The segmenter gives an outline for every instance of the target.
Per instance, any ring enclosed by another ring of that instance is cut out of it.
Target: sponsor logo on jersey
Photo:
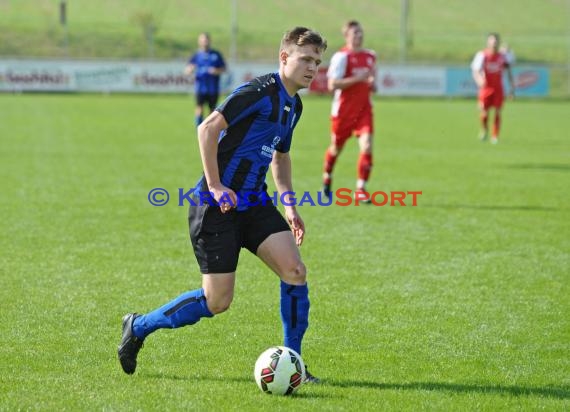
[[[275,148],[279,143],[281,141],[281,137],[279,136],[275,136],[271,145],[271,146],[264,145],[262,146],[261,155],[272,159]]]

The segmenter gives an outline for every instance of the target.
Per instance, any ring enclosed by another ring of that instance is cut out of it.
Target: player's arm
[[[477,86],[477,87],[481,88],[484,87],[485,83],[485,77],[483,72],[479,70],[473,70],[472,73],[473,78]]]
[[[373,74],[369,71],[353,76],[342,78],[337,79],[333,78],[328,78],[328,87],[329,91],[333,91],[337,89],[343,90],[356,84],[362,82],[367,82],[370,84],[373,80]]]
[[[225,61],[222,55],[218,53],[217,54],[218,58],[214,66],[210,66],[208,69],[208,74],[219,76],[224,73],[227,69]]]
[[[275,150],[271,165],[273,178],[277,189],[281,197],[284,193],[289,192],[293,193],[292,182],[291,162],[289,152],[283,153]],[[303,221],[297,211],[293,199],[294,195],[290,194],[288,197],[281,199],[284,205],[286,217],[290,225],[298,247],[302,244],[305,232],[305,226]]]
[[[226,72],[226,67],[225,62],[222,61],[219,65],[215,66],[210,66],[208,69],[209,74],[219,76],[225,72]]]
[[[227,200],[228,195],[231,200],[231,205],[224,204],[220,204],[221,210],[224,213],[237,205],[237,198],[235,192],[228,188],[222,185],[219,174],[217,157],[218,147],[218,138],[221,132],[229,126],[221,113],[214,111],[202,122],[198,128],[198,140],[204,173],[209,189],[218,203],[223,196],[225,198],[221,200]]]
[[[220,75],[226,71],[225,65],[224,67],[209,67],[208,72],[213,75]]]
[[[377,70],[376,64],[374,64],[370,75],[368,79],[368,82],[370,86],[372,92],[375,93],[377,90],[376,80]]]
[[[473,79],[478,87],[481,88],[485,86],[486,81],[483,69],[484,58],[484,54],[482,52],[478,52],[475,56],[471,64],[472,74]]]
[[[342,90],[361,82],[368,81],[370,77],[373,73],[369,71],[364,72],[357,75],[346,77],[347,57],[346,53],[341,52],[337,52],[332,57],[327,74],[327,86],[329,91]]]
[[[505,69],[506,69],[509,82],[510,86],[509,95],[512,97],[516,96],[515,95],[515,84],[514,79],[510,65],[507,65]]]
[[[186,65],[184,72],[184,74],[189,76],[193,74],[196,68],[196,65],[192,63],[190,63]]]

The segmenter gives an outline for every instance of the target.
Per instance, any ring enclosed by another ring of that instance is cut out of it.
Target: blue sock
[[[201,124],[203,120],[203,116],[201,115],[196,115],[195,118],[195,122],[197,128],[200,124]]]
[[[165,328],[176,328],[197,323],[203,317],[213,317],[213,314],[209,311],[203,289],[202,288],[184,293],[165,305],[147,314],[137,317],[133,323],[133,334],[142,340],[151,333],[158,329]]]
[[[284,346],[289,347],[301,355],[301,345],[303,337],[308,326],[308,319],[310,304],[308,294],[308,288],[307,284],[303,285],[289,285],[281,280],[280,297],[281,317],[283,325],[284,337]]]

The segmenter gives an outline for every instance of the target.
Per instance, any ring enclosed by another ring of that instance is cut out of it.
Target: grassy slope
[[[160,208],[149,206],[145,195],[157,185],[172,191],[192,187],[200,171],[189,99],[179,96],[0,96],[2,187],[1,213],[2,322],[0,328],[0,409],[89,410],[215,410],[379,410],[565,410],[570,406],[569,319],[568,287],[570,215],[568,208],[567,106],[559,103],[513,102],[505,109],[503,141],[497,146],[476,142],[476,111],[472,101],[378,101],[376,163],[370,189],[423,191],[418,207],[301,207],[309,231],[302,252],[311,277],[312,319],[303,355],[313,371],[326,380],[323,386],[304,388],[296,399],[275,399],[259,393],[250,376],[257,353],[281,340],[277,308],[277,281],[253,256],[242,254],[234,305],[228,313],[183,330],[160,332],[148,339],[140,357],[140,368],[132,378],[122,374],[115,358],[121,314],[131,310],[147,311],[200,282],[187,237],[186,210],[173,204]],[[322,151],[326,145],[328,98],[305,99],[305,112],[293,146],[295,188],[315,192],[319,186]],[[354,182],[355,142],[351,141],[339,162],[335,186],[352,188]]]
[[[568,52],[568,16],[570,11],[564,2],[553,0],[529,0],[524,2],[524,8],[515,0],[496,1],[486,0],[475,2],[464,0],[450,3],[446,0],[412,1],[410,27],[413,34],[413,47],[410,53],[410,60],[433,61],[441,60],[462,62],[471,58],[475,50],[483,45],[485,33],[499,30],[514,48],[520,61],[533,61],[566,63]],[[70,55],[74,57],[148,57],[148,49],[136,17],[142,13],[151,13],[158,27],[154,56],[161,58],[183,58],[194,48],[196,35],[203,30],[212,32],[217,47],[227,54],[229,50],[231,11],[228,0],[211,0],[207,2],[172,0],[153,2],[146,0],[131,0],[127,2],[74,0],[68,2],[68,23]],[[267,59],[275,53],[276,41],[285,29],[300,24],[318,28],[329,38],[332,47],[338,47],[342,41],[338,28],[346,18],[356,18],[362,21],[367,32],[367,44],[380,52],[382,60],[397,61],[400,18],[400,1],[356,2],[317,0],[310,3],[300,0],[284,2],[266,2],[258,0],[238,0],[238,58],[243,59]],[[58,0],[1,0],[0,5],[0,55],[48,56],[64,54],[63,32],[58,22]]]

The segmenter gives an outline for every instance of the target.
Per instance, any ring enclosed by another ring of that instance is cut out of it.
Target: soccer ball
[[[302,384],[305,378],[305,365],[300,355],[292,349],[282,346],[276,346],[268,349],[260,355],[255,364],[254,373],[254,377],[257,384],[262,391],[269,394],[282,395],[290,395],[297,391]]]

